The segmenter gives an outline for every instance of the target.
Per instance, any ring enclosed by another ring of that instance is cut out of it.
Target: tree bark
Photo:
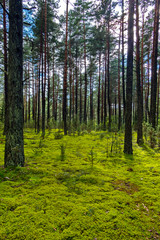
[[[42,94],[42,135],[44,139],[45,133],[45,109],[46,101],[45,97],[46,85],[47,67],[47,0],[45,0],[45,26],[44,41],[44,80]]]
[[[126,106],[125,101],[125,75],[124,60],[125,57],[124,52],[124,0],[122,0],[122,81],[123,97],[123,114],[124,118],[123,119],[125,118],[125,104]]]
[[[47,127],[49,127],[50,115],[50,56],[49,52],[48,41],[47,42],[47,55],[48,69],[48,90],[47,105]]]
[[[143,99],[144,85],[144,73],[143,75],[144,67],[144,61],[143,59],[144,55],[143,57],[144,53],[144,13],[143,11],[142,20],[143,18],[142,22],[143,20],[142,25],[142,33],[141,48],[141,88],[142,102],[142,122],[143,120],[143,111],[144,113],[143,106]]]
[[[132,93],[133,75],[133,32],[134,18],[133,20],[134,12],[134,0],[129,0],[129,9],[128,28],[128,44],[127,63],[127,74],[126,93],[126,100],[125,119],[125,130],[124,149],[124,153],[128,154],[132,154],[133,153],[132,146]]]
[[[28,121],[30,121],[30,108],[31,104],[30,97],[30,84],[31,86],[30,81],[30,71],[29,73],[30,65],[28,61]]]
[[[53,50],[53,76],[52,81],[53,87],[52,92],[53,96],[52,97],[52,117],[55,121],[55,80],[54,76],[55,68],[54,53],[54,48]]]
[[[139,1],[137,0],[136,1],[136,66],[137,84],[137,142],[139,145],[143,143],[143,130],[142,126],[143,116],[142,97],[143,86],[140,84],[143,84],[143,80],[141,83],[140,74],[140,45],[139,28],[139,8],[138,10],[139,5]]]
[[[85,76],[85,85],[84,100],[84,119],[83,119],[85,124],[86,122],[87,124],[87,72],[86,57],[86,36],[85,23],[83,18],[83,22],[84,38],[84,60]],[[84,16],[84,13],[83,14]]]
[[[71,39],[69,42],[69,92],[70,96],[69,101],[69,116],[71,122],[72,119],[72,70],[71,55]]]
[[[154,25],[153,40],[153,44],[152,61],[152,69],[151,86],[151,96],[150,113],[150,123],[151,123],[153,128],[157,127],[156,126],[156,105],[157,87],[157,62],[158,44],[158,38],[159,20],[159,12],[160,0],[156,0],[155,3],[155,10]]]
[[[110,35],[109,37],[110,31],[110,24],[108,20],[108,26],[107,33],[108,31],[107,44],[107,50],[108,54],[107,65],[107,70],[108,86],[108,105],[109,117],[108,130],[111,131],[111,104],[110,89]]]
[[[149,93],[149,88],[150,82],[149,84],[150,78],[150,45],[149,43],[148,50],[148,55],[147,59],[148,57],[147,62],[147,74],[148,72],[147,77],[147,81],[146,86],[147,84],[146,88],[145,101],[145,120],[147,123],[147,119],[149,114],[149,105],[148,107],[149,103],[148,105]]]
[[[106,130],[106,124],[107,110],[107,50],[105,50],[105,77],[104,92],[104,130]]]
[[[6,133],[5,154],[5,161],[4,165],[7,167],[24,166],[24,160],[25,162],[24,153],[23,130],[23,46],[23,25],[22,4],[22,0],[9,0],[9,21],[10,25],[9,26],[9,58],[8,81],[8,120],[9,118],[8,125],[8,129]]]
[[[101,83],[100,85],[101,79],[101,52],[99,52],[99,76],[98,87],[98,91],[97,106],[97,122],[99,126],[100,123],[100,91]]]
[[[158,78],[157,91],[157,125],[158,127],[159,113],[159,93],[160,79],[160,61],[159,63],[159,67]]]
[[[63,115],[64,131],[64,135],[67,135],[67,65],[68,59],[67,61],[68,56],[67,52],[68,38],[68,0],[66,2],[66,30],[65,47],[65,57],[64,72],[63,89]]]
[[[75,95],[75,110],[76,118],[77,120],[78,110],[78,49],[76,44],[76,67],[75,71],[76,77],[75,75],[76,80],[76,84]]]
[[[7,63],[8,59],[7,54],[7,36],[6,19],[6,11],[5,13],[6,5],[5,3],[7,2],[4,0],[3,1],[3,8],[4,6],[3,13],[3,36],[4,52],[4,80],[5,96],[5,115],[4,130],[4,134],[6,134],[8,127],[8,98],[8,69]]]
[[[121,121],[122,123],[121,116],[121,99],[120,84],[120,44],[121,32],[121,28],[120,28],[119,43],[118,58],[118,130],[122,129],[121,128]]]

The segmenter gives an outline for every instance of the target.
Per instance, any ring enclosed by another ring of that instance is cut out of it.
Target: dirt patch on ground
[[[121,180],[117,180],[113,182],[112,182],[114,189],[125,192],[130,195],[135,193],[135,192],[139,191],[139,186],[133,183],[127,181]]]

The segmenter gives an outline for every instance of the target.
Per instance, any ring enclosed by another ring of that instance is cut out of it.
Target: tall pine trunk
[[[30,113],[31,105],[30,92],[31,85],[30,78],[30,65],[28,61],[28,121],[30,121]]]
[[[52,117],[55,121],[55,80],[54,76],[55,68],[54,53],[54,48],[53,50],[53,66],[52,70],[53,70],[52,85],[53,85],[52,92],[53,96],[52,94]]]
[[[84,119],[83,117],[84,123],[87,123],[87,67],[86,63],[87,65],[86,60],[86,32],[84,18],[83,20],[83,28],[84,32],[83,36],[84,38],[84,66],[85,74],[84,72],[85,76],[85,84],[84,99]],[[84,13],[83,14],[84,16]]]
[[[67,65],[68,59],[67,61],[68,56],[67,52],[68,38],[68,0],[67,0],[66,5],[66,29],[65,46],[65,55],[64,72],[63,89],[63,116],[64,130],[64,134],[67,135]]]
[[[158,78],[157,91],[157,125],[158,127],[159,113],[159,94],[160,80],[160,61],[159,63],[159,67]]]
[[[90,72],[90,120],[93,121],[93,90],[92,77],[92,69]]]
[[[124,153],[128,154],[132,154],[133,153],[132,146],[132,93],[133,75],[133,32],[134,18],[133,20],[134,12],[134,0],[129,0],[129,9],[128,28],[128,44],[127,63],[127,74],[126,93],[126,100],[125,119],[125,130],[124,149]]]
[[[6,7],[5,0],[3,0],[3,8],[4,6],[3,13],[3,35],[4,51],[4,79],[5,95],[5,115],[4,130],[4,134],[6,134],[8,127],[8,119],[9,121],[8,116],[8,75],[7,70],[8,72],[7,61],[8,61],[7,56],[7,36],[6,19],[6,13],[5,11]]]
[[[122,119],[125,119],[125,105],[126,107],[125,100],[125,74],[124,61],[125,57],[124,52],[124,0],[122,0],[122,81],[123,97],[123,114],[124,118]]]
[[[152,69],[151,86],[151,95],[150,112],[150,123],[151,123],[153,128],[157,127],[156,126],[156,105],[157,87],[157,62],[158,44],[158,39],[159,21],[159,11],[160,1],[158,0],[156,0],[155,3],[155,10],[154,25],[153,40],[153,44],[152,61]]]
[[[149,88],[150,74],[150,45],[149,43],[148,49],[147,64],[147,79],[146,86],[145,101],[145,121],[147,122],[148,117],[149,113],[149,103],[148,105],[149,99]]]
[[[105,51],[105,60],[104,58],[105,62],[105,76],[104,91],[104,130],[106,130],[106,124],[107,110],[107,48]]]
[[[118,130],[122,129],[121,128],[121,121],[122,123],[121,116],[121,99],[120,84],[120,44],[121,32],[121,28],[120,28],[119,43],[118,58]]]
[[[108,86],[108,105],[109,117],[108,130],[111,131],[111,103],[110,88],[110,35],[109,37],[110,31],[110,24],[108,20],[108,27],[107,31],[108,35],[107,40],[107,53],[108,51],[107,58],[108,56],[107,61],[107,70]]]
[[[144,72],[143,74],[144,68],[144,59],[143,61],[144,55],[144,13],[143,11],[142,20],[142,33],[141,48],[141,87],[142,103],[142,122],[143,120],[143,114],[144,116],[143,112],[144,112],[143,108],[144,102],[143,104],[143,100],[144,84]]]
[[[10,12],[9,19],[9,58],[8,81],[8,129],[6,133],[5,154],[5,167],[14,166],[24,166],[24,153],[23,130],[23,46],[23,25],[22,4],[22,0],[9,0],[9,14]]]
[[[69,116],[71,122],[72,119],[72,69],[71,54],[71,39],[69,42],[69,95],[70,93],[69,102]]]
[[[44,138],[45,134],[45,108],[46,102],[45,95],[46,89],[46,85],[47,69],[47,0],[45,0],[45,26],[44,41],[44,79],[42,93],[42,135]],[[43,60],[43,57],[42,58]],[[42,67],[43,69],[43,66]]]
[[[76,43],[76,63],[75,76],[76,80],[75,93],[75,110],[76,118],[77,120],[78,110],[78,48]]]
[[[137,84],[137,142],[138,144],[142,144],[143,142],[143,134],[142,127],[143,115],[142,98],[142,97],[143,86],[140,85],[144,83],[142,81],[141,83],[140,72],[140,49],[139,51],[140,46],[139,29],[139,11],[138,6],[139,8],[139,4],[138,0],[136,0],[136,66]]]
[[[47,43],[47,61],[48,65],[47,63],[48,67],[48,89],[47,104],[47,126],[49,129],[50,114],[50,57],[49,53],[48,40]]]
[[[101,79],[101,52],[99,52],[99,76],[98,87],[98,91],[97,106],[97,120],[99,126],[100,123],[100,91],[101,83],[100,85]]]

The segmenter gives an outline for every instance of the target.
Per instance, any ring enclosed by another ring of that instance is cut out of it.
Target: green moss
[[[134,156],[128,156],[123,154],[123,136],[104,132],[96,132],[86,133],[81,136],[74,134],[74,136],[63,136],[63,138],[55,139],[55,131],[50,131],[50,134],[46,134],[45,139],[41,139],[40,134],[36,135],[33,130],[27,129],[24,136],[26,163],[25,168],[3,169],[4,137],[0,144],[0,239],[15,239],[40,240],[44,239],[67,240],[71,239],[78,240],[88,240],[137,239],[160,239],[160,176],[160,154],[157,150],[151,149],[147,143],[140,147],[136,144],[136,135],[133,136],[133,140]],[[61,146],[66,146],[62,162],[62,151]],[[91,161],[91,150],[93,150],[93,165]]]

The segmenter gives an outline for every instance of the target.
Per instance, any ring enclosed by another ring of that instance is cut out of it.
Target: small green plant
[[[106,152],[106,156],[108,159],[109,155],[109,143],[108,142],[109,138],[107,137]]]
[[[59,129],[59,131],[54,133],[54,138],[57,139],[62,139],[63,137],[63,135],[61,131]]]
[[[93,150],[94,147],[92,147],[89,153],[89,159],[91,162],[92,168],[93,166],[93,165],[95,158],[95,154]]]
[[[48,134],[49,136],[51,134],[52,128],[52,122],[48,120],[47,124]]]
[[[81,136],[81,130],[80,125],[78,125],[77,130],[78,137],[79,136]]]
[[[158,146],[160,149],[160,126],[158,126],[157,129],[157,138]]]
[[[65,153],[66,147],[63,142],[60,146],[61,153],[60,157],[61,161],[64,161],[65,159]]]
[[[149,129],[150,127],[149,123],[144,122],[143,125],[143,131],[146,142],[147,141]]]
[[[39,148],[42,148],[43,146],[43,141],[44,140],[40,139],[39,144]]]
[[[112,134],[111,148],[110,150],[111,154],[112,154],[114,147],[115,140]]]
[[[152,127],[150,127],[149,130],[150,144],[151,148],[155,148],[156,144],[156,133],[154,128]]]
[[[74,137],[76,132],[74,124],[70,123],[70,124],[68,128],[68,135],[71,136],[73,135]]]
[[[101,132],[99,138],[100,136],[100,140],[103,140],[104,136],[105,138],[105,133],[102,132],[102,134]]]

